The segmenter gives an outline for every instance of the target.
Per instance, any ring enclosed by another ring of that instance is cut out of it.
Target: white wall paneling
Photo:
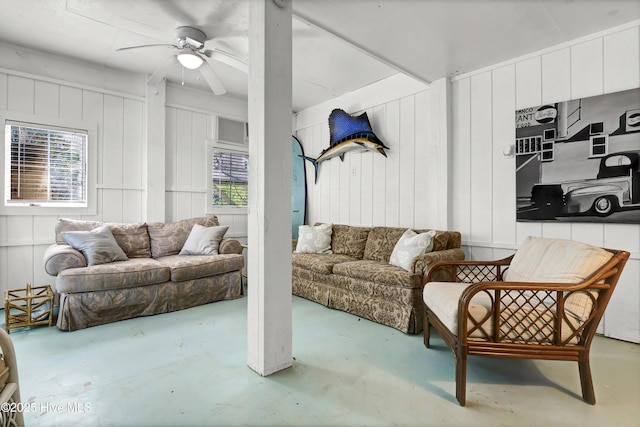
[[[123,159],[124,151],[123,147],[124,119],[124,101],[122,97],[117,97],[110,95],[105,95],[103,100],[104,104],[104,122],[109,126],[105,126],[103,132],[102,159],[116,159],[120,161],[107,163],[103,165],[103,172],[100,184],[110,187],[122,187],[123,181]]]
[[[390,148],[387,152],[387,157],[385,161],[385,221],[385,225],[390,226],[399,226],[399,214],[400,210],[399,203],[400,181],[399,183],[400,171],[400,160],[401,150],[404,150],[404,145],[400,139],[400,123],[401,117],[400,104],[400,100],[394,100],[386,104],[386,121],[385,126],[382,130],[382,139]]]
[[[541,64],[541,57],[534,57],[515,64],[516,98],[516,108],[519,109],[539,105],[541,104],[542,89],[541,88],[542,75]],[[492,74],[496,71],[492,69]]]
[[[59,101],[60,85],[48,82],[39,81],[35,80],[35,104],[34,113],[37,115],[42,115],[52,117],[59,117]]]
[[[492,171],[493,163],[492,123],[493,119],[492,108],[492,86],[491,73],[487,72],[472,77],[470,84],[471,120],[470,129],[471,139],[469,148],[472,161],[470,165],[471,184],[470,191],[470,204],[472,208],[471,219],[471,241],[491,241],[493,227],[492,220],[493,196],[493,175]]]
[[[142,102],[136,101],[129,99],[124,99],[123,108],[123,124],[122,147],[123,151],[122,174],[122,179],[123,187],[128,188],[142,188],[144,180],[144,159],[143,155],[144,143],[144,128],[142,125],[144,122],[144,106]]]
[[[386,177],[387,159],[372,152],[372,175],[368,178],[373,182],[372,209],[372,225],[387,225],[386,207],[387,181]],[[373,106],[373,113],[370,119],[372,123],[373,130],[380,133],[380,137],[384,139],[386,136],[387,115],[386,104]],[[391,142],[387,140],[385,144],[392,148]],[[328,141],[328,132],[325,141]]]
[[[492,74],[492,148],[491,152],[492,160],[492,193],[491,197],[492,241],[509,244],[515,242],[516,230],[515,224],[516,210],[516,202],[515,197],[502,197],[503,194],[515,194],[515,181],[512,175],[515,164],[515,156],[504,157],[503,152],[504,146],[512,146],[515,139],[515,131],[513,122],[503,118],[513,116],[515,108],[515,70],[513,66],[506,66],[495,70]]]
[[[207,158],[207,140],[215,139],[216,132],[215,125],[218,112],[212,111],[208,112],[203,110],[182,105],[171,104],[166,106],[166,148],[165,165],[166,193],[165,207],[166,221],[170,222],[193,217],[204,216],[206,212],[206,190],[209,164]],[[230,225],[227,235],[236,238],[247,236],[247,228],[246,213],[237,214],[219,213],[214,211],[221,225]],[[241,116],[240,120],[247,120]]]
[[[602,94],[604,86],[603,75],[604,64],[603,61],[603,38],[597,38],[576,45],[571,48],[571,99],[577,99]]]
[[[401,149],[398,150],[398,166],[402,165],[398,172],[398,224],[415,224],[414,212],[415,202],[415,189],[416,185],[422,185],[423,180],[416,180],[415,171],[415,128],[416,124],[415,115],[415,96],[410,96],[400,99],[400,110],[399,131],[398,140],[401,144]],[[362,156],[353,156],[352,161],[361,157]]]
[[[386,158],[378,153],[354,151],[346,153],[344,161],[336,158],[320,163],[318,181],[314,183],[313,167],[307,163],[308,213],[307,223],[326,222],[366,226],[396,226],[418,228],[438,228],[446,225],[448,213],[448,108],[449,102],[448,85],[444,79],[435,90],[426,90],[424,85],[412,85],[405,81],[406,86],[414,88],[414,92],[392,90],[395,81],[385,81],[336,99],[332,103],[333,107],[345,109],[347,113],[355,115],[366,112],[376,135],[389,147]],[[296,135],[302,144],[306,155],[315,158],[330,145],[328,118],[332,108],[325,104],[300,112],[296,117]]]
[[[560,50],[555,51],[542,55],[542,82],[542,96],[541,103],[550,103],[567,100],[571,99],[571,48],[565,48]]]
[[[60,118],[77,121],[83,120],[83,89],[72,87],[65,85],[60,85],[59,96],[59,114]]]
[[[7,109],[8,91],[8,75],[4,73],[0,72],[0,108],[1,110],[5,110]]]
[[[471,177],[470,173],[471,167],[471,156],[470,152],[471,140],[471,100],[470,79],[463,79],[452,82],[451,92],[452,96],[452,183],[452,228],[461,233],[463,242],[471,241]]]
[[[360,224],[364,226],[371,226],[374,224],[373,217],[373,209],[374,191],[376,191],[372,177],[373,177],[375,172],[374,167],[374,157],[380,155],[372,152],[363,152],[360,160],[360,178],[360,197],[354,199],[359,201],[360,213]],[[370,119],[373,117],[373,109],[370,108],[366,110],[367,114]],[[321,188],[319,188],[320,194],[322,194]]]
[[[13,75],[9,75],[7,83],[8,88],[7,93],[7,109],[10,111],[34,113],[34,99],[35,83],[33,79]]]
[[[139,187],[142,174],[140,166],[140,147],[142,143],[142,127],[141,114],[143,102],[138,98],[112,94],[106,95],[96,90],[74,87],[69,84],[48,79],[40,79],[6,71],[0,75],[0,104],[10,112],[19,112],[33,114],[46,120],[55,119],[65,119],[97,124],[98,176],[97,204],[98,212],[95,218],[111,221],[122,221],[126,211],[128,221],[142,221],[139,190],[131,192],[123,191],[123,164],[127,166],[128,185]],[[47,276],[42,266],[42,253],[53,240],[55,223],[59,217],[68,216],[61,212],[57,215],[29,215],[27,211],[25,215],[8,215],[0,217],[2,234],[0,255],[3,267],[0,277],[0,290],[22,287],[28,282],[38,285],[52,282],[52,278]],[[127,157],[127,149],[131,149],[131,156]],[[133,209],[125,209],[130,204]]]
[[[452,213],[453,223],[451,228],[462,232],[465,253],[472,259],[501,258],[514,251],[528,235],[573,239],[596,245],[631,251],[632,256],[614,294],[599,331],[611,337],[640,342],[640,224],[515,222],[515,159],[501,155],[503,146],[515,142],[514,109],[585,97],[640,87],[640,29],[636,26],[602,33],[538,53],[454,78],[452,84],[453,137],[452,142]]]
[[[604,91],[607,93],[640,87],[640,55],[634,54],[640,51],[640,27],[636,27],[625,31],[616,32],[603,38],[604,46],[603,50],[604,76]]]

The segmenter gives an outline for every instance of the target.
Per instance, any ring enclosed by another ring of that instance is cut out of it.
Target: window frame
[[[590,136],[589,142],[589,158],[596,158],[605,157],[609,152],[609,135],[605,134],[598,134]],[[604,153],[595,153],[595,146],[600,147],[604,147]]]
[[[0,191],[2,199],[0,206],[0,215],[62,215],[66,216],[95,215],[97,211],[97,142],[98,135],[96,123],[48,117],[44,116],[4,110],[0,110],[0,123],[2,130],[0,137],[0,154],[2,158],[0,165],[0,171],[3,181]],[[23,204],[5,205],[6,199],[6,180],[7,156],[11,154],[6,151],[6,125],[11,123],[32,124],[36,127],[55,129],[67,129],[83,131],[87,133],[87,158],[86,162],[87,174],[87,195],[87,206],[62,206],[58,204]]]

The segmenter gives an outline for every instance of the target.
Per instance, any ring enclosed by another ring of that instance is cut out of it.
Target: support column
[[[166,94],[166,85],[164,79],[156,85],[146,85],[146,134],[145,149],[146,169],[145,188],[145,217],[147,222],[164,222],[166,209],[165,204],[165,160],[166,132],[165,128],[166,116],[165,108]]]
[[[248,241],[249,276],[248,303],[248,366],[262,376],[266,376],[292,365],[292,306],[291,283],[291,202],[292,66],[292,9],[290,0],[250,0],[249,5],[249,115],[250,137]]]

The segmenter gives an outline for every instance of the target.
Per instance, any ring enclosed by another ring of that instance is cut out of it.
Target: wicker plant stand
[[[7,333],[10,333],[11,329],[43,325],[52,326],[53,316],[54,295],[49,285],[33,287],[28,283],[26,289],[5,290],[5,325]]]

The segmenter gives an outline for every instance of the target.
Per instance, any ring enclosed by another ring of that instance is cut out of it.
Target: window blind
[[[6,128],[7,153],[10,153],[7,171],[10,175],[6,180],[10,188],[7,192],[7,204],[41,204],[86,206],[87,198],[87,142],[88,136],[86,132],[69,129],[46,128],[31,124],[19,123],[7,123]]]
[[[214,150],[212,158],[212,179],[213,183],[212,190],[212,204],[218,206],[248,206],[248,167],[249,159],[248,154],[225,151]]]

